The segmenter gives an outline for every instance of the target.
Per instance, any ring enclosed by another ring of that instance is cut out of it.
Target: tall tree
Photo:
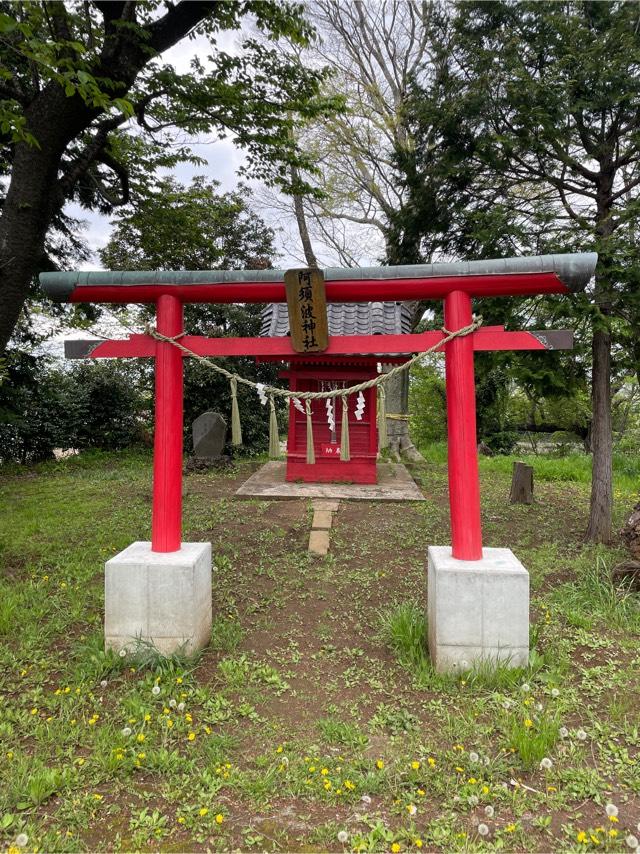
[[[470,143],[464,154],[467,167],[475,168],[471,186],[478,200],[499,189],[500,207],[515,219],[535,215],[535,210],[550,204],[556,209],[555,228],[542,242],[549,248],[571,247],[597,250],[600,256],[590,311],[592,326],[591,372],[592,400],[591,442],[593,454],[591,506],[587,539],[606,542],[611,538],[612,482],[611,372],[612,316],[629,310],[630,278],[613,249],[637,214],[640,201],[640,13],[637,5],[623,2],[572,2],[463,3],[457,8],[454,75],[456,96],[448,106],[446,113],[458,132],[450,137],[449,152],[456,156],[456,146],[462,138]]]
[[[189,155],[184,146],[172,149],[176,128],[188,133],[213,132],[232,135],[248,152],[248,170],[268,180],[288,181],[288,165],[306,163],[295,149],[288,130],[297,117],[321,113],[328,105],[316,97],[322,73],[292,64],[273,44],[281,36],[304,43],[312,32],[302,17],[301,6],[286,2],[193,0],[189,2],[97,2],[47,0],[0,4],[0,166],[7,182],[0,221],[0,353],[5,349],[17,321],[34,274],[50,263],[45,254],[46,237],[70,199],[105,210],[128,200],[134,186],[145,183],[156,165],[169,165]],[[205,59],[194,54],[189,73],[180,74],[160,56],[176,43],[199,32],[208,38],[212,54]],[[249,16],[268,37],[266,42],[245,38],[240,54],[231,55],[217,48],[216,39],[223,30],[238,30]]]

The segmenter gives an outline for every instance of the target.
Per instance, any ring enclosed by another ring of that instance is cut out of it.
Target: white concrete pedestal
[[[211,543],[182,543],[179,551],[166,553],[152,552],[150,542],[136,542],[105,563],[105,648],[133,651],[138,641],[152,643],[164,656],[179,651],[190,654],[206,646],[210,638],[212,618],[211,563]]]
[[[468,669],[483,662],[505,664],[512,667],[527,666],[529,652],[529,574],[510,549],[503,548],[484,548],[482,560],[464,561],[453,558],[451,547],[431,546],[428,550],[428,638],[430,655],[436,671],[443,672]]]

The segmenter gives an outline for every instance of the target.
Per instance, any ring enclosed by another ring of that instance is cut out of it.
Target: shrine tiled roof
[[[409,334],[412,330],[413,311],[411,302],[384,302],[358,303],[328,303],[327,308],[329,335],[334,336],[392,334]],[[289,335],[289,322],[287,305],[283,303],[275,303],[267,306],[262,313],[261,335],[267,337],[283,337]]]

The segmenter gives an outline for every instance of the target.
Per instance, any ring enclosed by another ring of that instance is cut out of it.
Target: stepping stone
[[[339,500],[327,500],[317,499],[312,501],[312,506],[314,510],[320,510],[325,511],[336,512],[339,508]]]
[[[312,529],[316,530],[320,529],[324,530],[328,530],[332,527],[333,515],[331,511],[315,509],[312,524]]]
[[[326,555],[329,550],[329,530],[311,530],[308,549],[310,553],[322,556]]]

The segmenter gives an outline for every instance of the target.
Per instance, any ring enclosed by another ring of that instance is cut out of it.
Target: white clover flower
[[[412,816],[416,814],[417,810],[416,806],[413,804],[409,804],[407,807],[408,814]]]
[[[550,758],[546,757],[544,757],[540,762],[540,768],[544,770],[548,770],[552,768],[553,764],[553,762]]]
[[[552,688],[550,693],[553,698],[557,698],[560,696],[560,692],[559,689],[554,687],[555,688]]]
[[[576,733],[577,740],[584,741],[587,739],[587,734],[585,730],[581,729],[579,729]]]
[[[152,688],[151,692],[154,696],[158,696],[160,694],[161,690],[159,685],[154,685]]]
[[[636,851],[639,845],[638,839],[634,835],[630,834],[625,838],[626,845],[631,849]]]
[[[347,832],[343,830],[342,830],[338,832],[337,837],[338,841],[342,844],[345,844],[348,840],[349,836]]]
[[[569,734],[569,730],[566,727],[562,726],[559,730],[559,734],[561,738],[567,738]]]
[[[100,683],[100,687],[104,689],[105,688],[107,687],[108,683],[106,679],[102,679]]]
[[[177,704],[175,698],[174,700],[173,698],[169,700],[168,704],[170,708],[175,708]]]
[[[494,816],[495,811],[493,806],[491,805],[487,805],[484,810],[485,815],[489,818],[493,818]]]
[[[472,751],[469,755],[469,759],[471,762],[476,763],[479,761],[479,757],[478,753]]]
[[[28,843],[28,837],[26,833],[20,833],[15,840],[15,845],[20,848],[26,847]]]
[[[619,812],[618,807],[612,803],[608,803],[605,809],[607,816],[612,817],[617,817]]]
[[[486,824],[482,823],[481,822],[478,826],[478,834],[481,836],[487,836],[489,833],[489,828]]]
[[[127,653],[125,648],[122,648],[119,652],[119,656],[122,658],[126,657],[126,655]]]
[[[479,800],[477,796],[473,795],[468,797],[468,804],[473,807],[477,806],[479,802]]]
[[[180,702],[177,707],[178,712],[183,712],[185,708],[185,704],[184,702]]]
[[[360,801],[366,805],[370,805],[372,801],[371,797],[366,794],[363,794]]]
[[[126,726],[121,731],[123,736],[127,737],[131,735],[132,731],[130,727]]]
[[[527,683],[523,683],[521,687],[521,691],[525,693],[529,693],[531,689],[529,684]]]

